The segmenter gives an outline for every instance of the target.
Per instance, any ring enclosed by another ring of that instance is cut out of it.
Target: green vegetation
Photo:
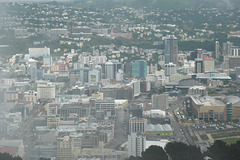
[[[235,160],[239,159],[240,155],[240,140],[236,143],[229,145],[222,141],[215,141],[213,145],[209,147],[207,151],[204,153],[201,152],[200,149],[195,146],[190,146],[180,142],[172,142],[168,143],[164,149],[161,147],[157,146],[153,146],[149,147],[146,151],[142,152],[142,157],[131,157],[126,160],[166,160],[170,158],[170,159],[175,160],[203,160],[205,155],[213,159],[211,160]]]
[[[239,159],[240,155],[240,141],[234,144],[228,145],[225,142],[221,141],[215,141],[213,145],[212,146],[208,148],[207,152],[204,154],[210,157],[214,160],[235,160]]]
[[[0,153],[0,160],[22,160],[22,158],[18,157],[14,157],[11,155],[7,153]]]
[[[224,132],[212,134],[211,135],[214,139],[227,137],[238,136],[240,135],[240,131],[235,131],[233,132]]]
[[[79,6],[89,8],[98,6],[105,7],[114,7],[118,6],[118,7],[122,6],[126,6],[138,8],[148,7],[164,9],[174,9],[193,8],[200,8],[227,7],[238,7],[239,5],[239,1],[237,0],[230,0],[229,3],[223,0],[175,0],[167,0],[169,1],[163,0],[110,0],[112,1],[106,0],[100,0],[102,1],[97,0],[93,0],[90,2],[86,0],[76,0],[75,3],[77,1]]]
[[[223,141],[228,145],[235,144],[239,141],[240,141],[240,138],[230,138],[222,140]]]
[[[156,146],[150,146],[146,151],[142,152],[142,157],[131,157],[127,160],[168,160],[169,158],[169,157],[173,160],[203,160],[203,156],[200,150],[200,149],[195,146],[190,146],[180,142],[169,142],[164,149],[162,147]]]
[[[192,51],[196,49],[196,48],[200,48],[204,49],[208,51],[214,51],[215,47],[215,42],[213,41],[179,41],[178,46],[179,44],[179,50],[188,51]]]

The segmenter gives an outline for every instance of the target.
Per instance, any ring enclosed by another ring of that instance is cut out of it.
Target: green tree
[[[240,155],[240,141],[238,141],[238,142],[229,146],[229,160],[234,160],[239,159]]]
[[[38,160],[51,160],[51,158],[44,158],[42,157]]]
[[[131,156],[126,160],[142,160],[142,157],[137,157]]]
[[[218,141],[215,141],[213,145],[209,147],[207,153],[206,151],[206,155],[210,157],[214,160],[229,160],[229,148],[225,142],[217,140]]]
[[[203,155],[200,150],[200,149],[195,146],[190,146],[180,142],[171,142],[167,144],[165,148],[166,151],[172,160],[203,160]]]
[[[168,157],[166,153],[162,147],[156,146],[150,146],[149,148],[142,152],[142,159],[145,160],[168,160]]]
[[[22,158],[18,156],[19,157],[14,157],[8,153],[0,153],[0,160],[22,160]]]

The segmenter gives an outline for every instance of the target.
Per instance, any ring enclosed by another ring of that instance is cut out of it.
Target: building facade
[[[54,99],[56,97],[55,94],[55,85],[50,83],[46,83],[48,84],[37,84],[37,98],[40,99]]]
[[[139,78],[146,78],[147,74],[147,62],[144,60],[136,60],[132,62],[132,76]]]
[[[178,51],[178,42],[177,37],[176,37],[173,35],[169,36],[165,39],[165,64],[168,64],[169,62],[173,62],[172,63],[177,65]]]
[[[141,157],[141,154],[144,150],[145,152],[146,146],[146,136],[140,133],[130,133],[132,134],[128,135],[128,157],[132,156],[137,157],[137,156]]]
[[[147,120],[148,119],[142,118],[132,117],[134,118],[130,118],[129,123],[129,134],[134,133],[140,133],[144,134],[146,132]]]

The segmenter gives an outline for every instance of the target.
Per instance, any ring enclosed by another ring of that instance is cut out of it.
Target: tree
[[[0,160],[22,160],[22,158],[18,156],[16,157],[14,157],[8,153],[0,153]]]
[[[42,157],[38,160],[51,160],[51,158],[44,158]]]
[[[142,160],[142,157],[138,157],[130,156],[129,159],[126,160]]]
[[[142,152],[142,159],[145,160],[168,160],[168,157],[166,153],[162,147],[156,146],[150,146],[149,148]]]
[[[190,146],[180,142],[171,142],[167,144],[165,148],[166,151],[172,160],[203,160],[203,156],[200,150],[200,149],[195,146]]]
[[[240,155],[240,141],[238,141],[238,142],[229,146],[229,157],[230,155],[229,160],[234,160],[239,159]]]
[[[229,160],[229,147],[227,146],[225,142],[217,140],[218,141],[215,141],[213,145],[209,147],[207,153],[206,151],[206,155],[210,157],[214,160],[224,160],[228,159]]]

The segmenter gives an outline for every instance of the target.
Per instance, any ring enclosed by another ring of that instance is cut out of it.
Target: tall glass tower
[[[132,62],[132,76],[134,76],[138,78],[145,78],[147,75],[147,62],[144,60],[136,60]]]
[[[168,36],[165,40],[165,64],[169,64],[167,63],[171,62],[177,65],[178,47],[178,42],[177,37],[173,36],[175,35],[172,35]]]

